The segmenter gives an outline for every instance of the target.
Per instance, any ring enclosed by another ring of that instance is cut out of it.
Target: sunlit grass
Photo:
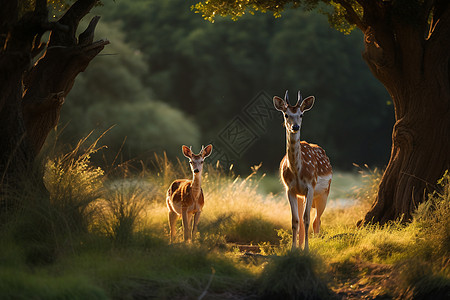
[[[232,293],[233,297],[270,297],[324,298],[333,297],[330,287],[336,290],[351,284],[355,286],[382,286],[371,291],[372,296],[406,297],[421,296],[431,293],[438,296],[449,287],[450,236],[449,173],[438,184],[442,187],[439,192],[428,196],[429,200],[420,206],[410,224],[394,222],[381,226],[377,225],[355,226],[369,208],[374,197],[381,177],[381,171],[364,168],[359,174],[335,172],[328,205],[322,219],[321,234],[311,236],[310,243],[311,254],[291,252],[291,222],[290,207],[283,192],[273,193],[274,177],[269,179],[255,166],[249,176],[242,178],[218,165],[206,165],[203,175],[202,187],[205,195],[205,204],[199,224],[199,231],[192,244],[183,244],[180,220],[175,244],[169,245],[167,210],[165,199],[166,190],[174,179],[192,177],[187,161],[170,162],[165,155],[155,157],[153,166],[141,170],[137,175],[123,165],[121,171],[109,176],[90,163],[90,156],[97,148],[95,143],[81,152],[82,143],[68,154],[49,159],[44,174],[49,195],[31,189],[20,203],[28,206],[2,225],[0,233],[3,242],[0,246],[0,277],[9,277],[10,287],[0,293],[3,299],[15,294],[25,299],[34,293],[38,297],[75,298],[79,295],[96,298],[175,298],[181,295],[190,298],[198,298],[201,294],[216,299],[226,298],[226,293]],[[261,256],[243,256],[235,244],[258,245]],[[62,275],[60,284],[49,284],[48,290],[39,289],[58,275]],[[391,283],[382,282],[379,274],[392,276]],[[298,285],[298,280],[307,282],[313,289]]]

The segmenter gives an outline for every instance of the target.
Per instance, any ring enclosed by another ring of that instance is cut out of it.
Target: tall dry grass
[[[24,177],[24,190],[17,199],[21,209],[7,222],[3,222],[0,233],[3,242],[0,246],[0,261],[6,262],[0,269],[0,275],[6,278],[11,268],[18,268],[19,275],[13,274],[17,285],[26,284],[18,279],[21,273],[28,274],[25,262],[34,266],[44,263],[55,267],[55,274],[63,270],[71,270],[83,278],[97,278],[109,296],[118,297],[127,296],[122,292],[137,286],[140,292],[151,286],[153,297],[175,297],[184,293],[194,298],[204,294],[206,285],[216,297],[231,290],[246,296],[273,298],[277,296],[314,299],[334,297],[328,287],[339,282],[355,282],[360,285],[371,284],[370,266],[382,266],[382,270],[391,276],[391,284],[383,283],[382,296],[424,299],[431,294],[436,299],[449,290],[450,264],[450,211],[449,188],[450,176],[448,171],[438,184],[440,189],[419,206],[412,223],[404,224],[395,221],[383,226],[371,225],[357,227],[356,222],[363,217],[375,196],[381,176],[381,171],[363,169],[362,184],[359,189],[348,189],[348,196],[341,191],[340,196],[354,199],[353,205],[339,207],[330,205],[323,214],[321,234],[312,236],[310,243],[311,255],[290,251],[291,232],[289,204],[282,193],[278,195],[261,193],[260,185],[265,174],[259,174],[258,166],[254,167],[250,175],[244,178],[224,169],[218,164],[205,166],[202,185],[205,196],[205,204],[200,221],[196,242],[192,245],[182,244],[181,220],[178,224],[178,243],[169,246],[167,211],[165,200],[166,190],[174,179],[192,177],[187,161],[169,161],[165,155],[155,156],[154,165],[135,175],[123,165],[122,175],[108,175],[90,163],[90,158],[99,149],[98,140],[88,146],[83,139],[74,149],[63,155],[57,155],[46,162],[43,173],[46,189],[27,182],[34,176]],[[240,243],[259,245],[264,258],[245,259],[229,244]],[[34,286],[27,292],[35,290],[37,294],[45,293]],[[92,293],[105,294],[89,285]],[[144,279],[140,281],[129,280],[137,276]],[[299,282],[310,282],[303,287]]]
[[[258,183],[264,175],[258,175],[258,167],[254,167],[251,174],[245,178],[236,175],[230,170],[224,170],[219,163],[215,165],[206,165],[202,179],[202,187],[205,197],[205,203],[199,225],[199,239],[206,240],[216,239],[222,241],[240,243],[257,243],[268,240],[274,242],[278,240],[276,229],[289,228],[290,211],[285,201],[281,201],[274,195],[264,195],[258,192]],[[169,161],[166,156],[155,156],[156,172],[151,173],[144,179],[144,183],[157,187],[153,195],[148,195],[146,210],[148,216],[147,225],[168,234],[167,215],[167,209],[165,201],[165,193],[171,182],[176,179],[182,178],[191,179],[192,175],[186,162],[178,161],[174,164]],[[181,241],[181,222],[179,222],[177,238]]]

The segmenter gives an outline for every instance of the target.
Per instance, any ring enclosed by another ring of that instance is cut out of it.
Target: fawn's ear
[[[303,100],[303,101],[300,106],[300,110],[303,112],[307,111],[311,109],[315,101],[315,97],[314,96],[310,96]]]
[[[202,154],[203,158],[205,158],[207,157],[211,154],[212,150],[212,146],[211,144],[207,146],[203,149]]]
[[[274,96],[273,101],[274,107],[279,111],[285,112],[287,108],[287,105],[285,101],[281,98],[277,96]]]
[[[190,148],[184,145],[182,147],[182,152],[184,156],[188,158],[192,158],[192,152]]]

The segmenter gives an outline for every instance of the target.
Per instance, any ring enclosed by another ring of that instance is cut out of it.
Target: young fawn
[[[300,130],[304,113],[312,108],[315,100],[314,96],[310,96],[303,100],[299,91],[298,94],[298,100],[295,106],[290,106],[288,98],[288,93],[286,90],[285,99],[275,96],[273,100],[275,108],[283,113],[286,132],[286,142],[287,146],[286,154],[281,161],[280,168],[281,177],[286,190],[287,196],[291,207],[293,236],[292,243],[292,249],[297,248],[297,233],[298,235],[300,248],[305,240],[305,249],[307,252],[309,248],[308,241],[308,233],[310,222],[310,212],[312,207],[316,209],[316,216],[313,223],[313,227],[314,233],[319,233],[320,225],[320,218],[325,208],[330,188],[332,176],[332,168],[329,159],[323,149],[317,145],[311,144],[304,141],[300,141]]]
[[[191,149],[184,145],[182,147],[182,152],[189,160],[193,176],[193,180],[183,179],[175,180],[170,186],[167,192],[166,201],[169,212],[168,216],[170,229],[170,241],[173,242],[176,231],[175,227],[177,219],[181,216],[184,233],[184,242],[190,242],[195,234],[196,230],[204,203],[204,196],[201,187],[201,179],[204,159],[210,155],[212,151],[212,145],[209,145],[201,150],[198,155],[194,154]],[[192,231],[190,229],[192,221],[192,217],[194,217]]]

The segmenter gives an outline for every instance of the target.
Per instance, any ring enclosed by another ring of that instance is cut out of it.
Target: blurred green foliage
[[[214,25],[202,19],[190,9],[195,1],[165,0],[138,0],[134,1],[108,1],[93,11],[103,17],[97,32],[98,37],[110,39],[111,43],[77,79],[62,111],[60,125],[64,128],[62,138],[64,142],[72,143],[97,128],[103,131],[114,125],[103,140],[114,156],[124,144],[122,154],[124,159],[149,157],[150,153],[167,151],[170,157],[181,155],[179,150],[180,144],[199,145],[213,142],[216,150],[228,153],[238,172],[247,172],[250,166],[263,162],[263,171],[275,171],[285,151],[285,135],[280,114],[274,110],[261,129],[242,113],[244,109],[262,90],[269,95],[283,95],[286,89],[291,90],[291,99],[295,98],[296,92],[299,88],[304,96],[316,95],[315,108],[305,116],[302,129],[302,139],[321,145],[327,152],[335,169],[351,169],[353,163],[383,166],[388,160],[391,141],[390,137],[394,118],[392,106],[387,105],[389,97],[383,87],[372,75],[363,61],[360,54],[363,49],[361,33],[357,32],[345,36],[330,27],[326,17],[314,11],[286,9],[282,18],[275,18],[269,14],[245,15],[237,22],[216,16]],[[238,116],[243,117],[256,136],[255,143],[236,157],[218,135]],[[272,107],[271,99],[267,99],[268,107]]]
[[[303,95],[316,95],[315,108],[307,114],[302,130],[302,139],[319,144],[326,150],[335,168],[350,169],[353,163],[383,166],[388,161],[393,121],[393,107],[386,104],[390,98],[381,84],[374,78],[361,58],[362,36],[358,31],[346,37],[330,27],[326,17],[315,12],[291,9],[283,11],[283,18],[274,18],[271,14],[245,15],[237,22],[217,16],[214,24],[207,22],[191,11],[194,1],[169,0],[165,1],[145,0],[108,2],[96,12],[109,22],[118,21],[125,35],[124,40],[141,52],[141,67],[149,67],[143,81],[156,97],[189,115],[200,128],[202,143],[213,142],[226,151],[226,145],[220,144],[219,133],[237,116],[242,115],[243,109],[259,92],[264,91],[271,95],[283,95],[285,90],[290,89],[292,99],[299,88]],[[263,161],[263,170],[275,170],[285,150],[285,135],[280,114],[274,114],[262,130],[250,124],[257,136],[255,143],[238,157],[232,157],[237,171],[247,171],[249,167]],[[99,58],[111,73],[110,59]],[[163,148],[169,151],[172,144],[164,141]],[[113,85],[120,85],[125,81],[115,80]]]
[[[123,41],[123,33],[113,24],[100,23],[97,29],[97,36],[112,40],[111,45],[91,63],[85,72],[79,75],[62,111],[60,123],[63,129],[59,139],[66,143],[72,143],[95,129],[101,132],[105,131],[112,127],[102,139],[101,143],[107,145],[109,149],[107,152],[114,156],[120,151],[124,160],[135,158],[140,154],[147,155],[155,151],[161,153],[166,150],[172,157],[180,152],[181,144],[198,145],[200,136],[198,126],[186,115],[179,110],[171,107],[167,104],[156,100],[150,89],[143,82],[147,74],[147,67],[139,50],[133,49]]]

